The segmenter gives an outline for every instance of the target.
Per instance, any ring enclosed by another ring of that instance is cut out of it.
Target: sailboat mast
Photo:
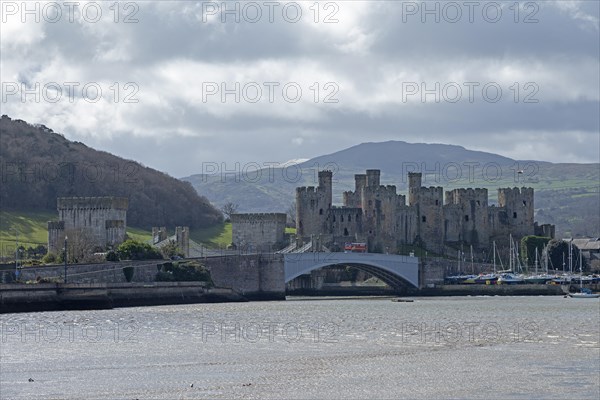
[[[470,249],[471,263],[472,271],[473,275],[475,273],[474,269],[473,256],[473,247],[474,246],[470,245]]]
[[[572,264],[572,238],[569,242],[569,251],[568,255],[569,259],[569,273],[571,274],[573,273]]]
[[[583,273],[582,264],[582,255],[580,250],[579,252],[579,256],[580,274],[580,291],[582,288],[582,277]]]
[[[495,241],[493,241],[493,267],[494,275],[496,272],[496,252]]]
[[[512,243],[512,236],[513,235],[509,234],[509,270],[512,271],[513,271],[513,264]]]

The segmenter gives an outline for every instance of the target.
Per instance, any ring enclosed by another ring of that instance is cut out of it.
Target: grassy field
[[[14,244],[16,239],[16,231],[18,231],[18,242],[26,247],[33,245],[42,244],[47,244],[47,222],[56,219],[56,213],[46,213],[34,212],[28,213],[16,212],[0,211],[0,242]]]
[[[139,241],[144,241],[142,242],[148,241],[152,239],[152,235],[151,231],[144,230],[139,228],[129,227],[127,227],[127,234],[129,238]]]
[[[222,225],[218,225],[202,229],[192,229],[190,233],[190,239],[203,244],[208,247],[215,248],[225,248],[232,243],[232,232],[231,223],[225,223]]]

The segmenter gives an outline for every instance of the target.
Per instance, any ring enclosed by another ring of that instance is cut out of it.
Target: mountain
[[[423,182],[424,186],[443,186],[446,191],[456,188],[482,187],[488,189],[491,204],[496,201],[498,187],[534,187],[537,220],[542,223],[556,223],[558,235],[577,235],[600,236],[600,198],[599,194],[600,164],[571,164],[516,160],[496,154],[471,150],[456,145],[413,143],[400,141],[374,142],[364,143],[333,153],[317,157],[298,164],[243,173],[235,174],[192,175],[181,179],[189,182],[212,202],[219,206],[231,202],[238,204],[240,212],[286,212],[294,200],[296,186],[318,186],[317,171],[325,169],[333,170],[334,190],[334,203],[341,205],[343,191],[354,190],[354,174],[364,173],[366,169],[381,169],[381,184],[397,186],[398,192],[406,194],[408,171],[424,172]]]
[[[171,226],[182,225],[194,228],[210,226],[222,221],[222,214],[204,197],[199,195],[189,183],[181,181],[166,174],[144,166],[137,162],[120,158],[106,152],[94,150],[79,142],[72,142],[43,125],[35,126],[21,120],[14,120],[3,114],[0,120],[0,163],[2,182],[0,193],[0,210],[5,211],[47,211],[56,213],[56,197],[87,196],[120,196],[129,198],[128,225],[147,229],[153,226]]]

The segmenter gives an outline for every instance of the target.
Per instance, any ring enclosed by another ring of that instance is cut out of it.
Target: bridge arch
[[[301,275],[306,274],[314,270],[328,266],[339,265],[352,266],[358,269],[365,271],[378,278],[396,290],[407,287],[419,287],[419,268],[418,258],[414,257],[384,254],[370,253],[294,253],[292,254],[286,254],[284,258],[285,282],[287,283]]]

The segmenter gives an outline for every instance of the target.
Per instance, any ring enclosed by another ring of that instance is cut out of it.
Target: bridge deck
[[[300,253],[284,254],[285,283],[286,283],[299,276],[310,272],[313,270],[327,266],[336,265],[347,265],[362,269],[372,274],[381,278],[389,284],[396,285],[405,282],[415,287],[419,287],[419,259],[416,257],[386,254],[372,253],[349,253],[333,252],[329,253],[317,252],[311,253]]]

